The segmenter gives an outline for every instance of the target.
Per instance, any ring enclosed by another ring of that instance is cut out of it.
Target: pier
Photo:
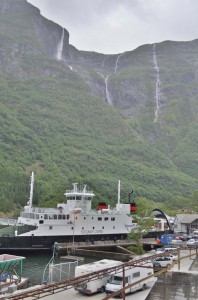
[[[115,241],[101,241],[89,242],[67,243],[59,243],[55,245],[55,251],[60,254],[78,256],[90,256],[100,258],[107,258],[111,259],[124,261],[124,262],[128,261],[134,257],[133,253],[126,248],[137,245],[134,241],[130,240],[117,240]],[[148,250],[154,249],[159,246],[155,239],[143,239],[143,247]]]

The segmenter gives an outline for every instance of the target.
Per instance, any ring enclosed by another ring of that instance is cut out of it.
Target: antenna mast
[[[30,194],[29,203],[29,207],[32,208],[33,197],[33,193],[34,181],[34,172],[32,172],[30,179],[31,179],[30,188]]]
[[[120,204],[120,179],[118,182],[118,204]]]

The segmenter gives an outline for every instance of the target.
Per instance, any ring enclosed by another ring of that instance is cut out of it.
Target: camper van
[[[154,274],[153,268],[153,264],[151,262],[147,262],[142,265],[143,266],[134,267],[130,269],[125,271],[125,287],[126,287],[136,282],[140,282],[135,285],[125,290],[125,294],[139,290],[143,290],[148,287],[151,287],[154,282],[154,276],[150,278],[145,278],[147,277]],[[107,294],[113,293],[123,288],[123,272],[121,272],[110,276],[110,279],[109,279],[107,284],[105,290]],[[122,293],[118,295],[118,296],[122,296]]]
[[[107,259],[105,259],[98,261],[78,266],[75,269],[75,277],[81,276],[83,275],[87,275],[93,272],[100,271],[104,269],[115,267],[120,265],[123,263],[120,261],[111,260]],[[105,287],[110,276],[110,275],[102,277],[101,277],[85,283],[80,284],[77,286],[75,286],[75,290],[79,291],[81,293],[86,294],[90,294],[88,295],[98,292],[103,292],[105,291]]]

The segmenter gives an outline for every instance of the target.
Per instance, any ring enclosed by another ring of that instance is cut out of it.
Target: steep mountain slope
[[[23,0],[1,0],[0,5],[0,126],[1,135],[0,147],[0,180],[1,210],[9,211],[14,203],[22,205],[27,201],[28,195],[27,177],[33,169],[36,173],[35,201],[45,204],[63,199],[63,194],[66,187],[74,181],[87,183],[96,193],[98,199],[102,196],[107,197],[111,202],[115,201],[117,180],[121,179],[123,199],[133,187],[135,197],[143,197],[173,205],[177,196],[190,197],[192,191],[196,189],[198,181],[196,169],[197,159],[197,89],[196,80],[197,40],[190,43],[166,42],[154,45],[145,45],[133,51],[115,55],[106,55],[98,53],[79,51],[69,43],[69,34],[67,30],[41,16],[39,10]]]

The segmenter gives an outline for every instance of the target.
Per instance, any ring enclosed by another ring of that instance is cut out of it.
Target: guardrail
[[[17,224],[17,220],[15,219],[1,218],[0,219],[0,225],[8,225],[15,226]]]

